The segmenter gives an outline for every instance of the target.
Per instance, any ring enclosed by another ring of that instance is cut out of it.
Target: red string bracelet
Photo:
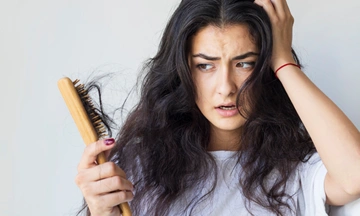
[[[300,65],[293,63],[287,63],[283,65],[278,68],[275,72],[275,74],[274,72],[276,79],[277,77],[277,72],[281,69],[285,67],[290,65],[298,67],[300,69],[301,69]]]

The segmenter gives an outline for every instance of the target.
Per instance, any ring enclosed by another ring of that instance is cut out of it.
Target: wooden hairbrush
[[[107,136],[107,131],[100,117],[96,112],[92,101],[88,93],[83,84],[79,84],[79,80],[72,81],[68,77],[64,77],[58,81],[58,87],[71,114],[80,133],[85,144],[88,145],[98,140]],[[123,203],[119,205],[122,216],[132,216],[131,211],[128,203]],[[97,163],[100,164],[107,162],[104,153],[100,153],[97,157]],[[84,104],[90,108],[85,110]]]

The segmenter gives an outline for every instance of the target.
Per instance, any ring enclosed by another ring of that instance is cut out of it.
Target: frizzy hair
[[[167,215],[174,202],[188,192],[201,187],[212,176],[216,176],[216,164],[214,159],[207,151],[210,138],[210,125],[195,104],[196,90],[188,63],[188,55],[191,37],[204,27],[211,25],[221,28],[228,25],[241,24],[246,26],[259,50],[259,56],[253,72],[240,88],[237,100],[241,114],[247,119],[241,133],[237,164],[243,168],[239,176],[239,184],[246,199],[246,207],[251,214],[250,203],[255,202],[277,215],[284,215],[284,209],[290,209],[288,202],[293,194],[286,194],[285,187],[299,163],[306,161],[307,156],[315,151],[314,145],[279,80],[275,77],[270,65],[272,54],[272,31],[269,18],[265,11],[251,0],[183,0],[171,17],[165,29],[156,56],[149,60],[144,67],[145,75],[141,84],[141,93],[139,102],[129,114],[116,138],[116,144],[110,155],[111,160],[124,170],[129,178],[136,185],[135,197],[130,203],[134,215]],[[206,199],[214,190],[216,183],[215,178],[212,186],[205,196],[196,196],[184,207],[191,210],[200,202]],[[269,186],[267,179],[275,170],[277,174],[275,182]],[[295,52],[293,52],[294,59],[300,64]],[[255,189],[260,191],[255,193]]]

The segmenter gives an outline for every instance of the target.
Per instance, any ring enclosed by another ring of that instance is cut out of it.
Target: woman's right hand
[[[121,203],[127,202],[133,199],[133,185],[126,177],[125,172],[114,163],[112,162],[108,162],[98,165],[96,163],[96,156],[102,152],[108,153],[111,148],[114,147],[115,140],[111,138],[104,140],[100,140],[87,146],[83,154],[80,162],[78,166],[78,173],[76,177],[75,182],[82,192],[83,195],[90,210],[92,216],[119,216],[120,212],[118,205]]]

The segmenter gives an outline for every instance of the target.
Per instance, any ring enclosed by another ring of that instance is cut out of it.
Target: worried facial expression
[[[238,91],[242,84],[252,72],[258,56],[258,50],[252,39],[247,27],[244,25],[228,25],[220,28],[212,25],[209,25],[196,33],[192,38],[191,43],[191,47],[188,58],[197,94],[196,103],[201,112],[210,121],[212,130],[219,131],[238,132],[246,121],[239,113],[236,104],[236,99]]]

